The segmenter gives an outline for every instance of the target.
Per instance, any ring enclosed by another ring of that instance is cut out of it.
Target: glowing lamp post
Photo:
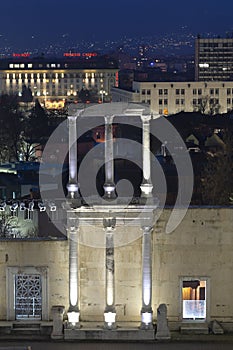
[[[109,94],[104,90],[100,90],[101,100],[102,103],[104,103],[104,96],[107,96]]]

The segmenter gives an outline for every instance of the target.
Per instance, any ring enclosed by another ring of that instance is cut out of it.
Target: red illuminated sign
[[[30,53],[26,52],[27,53],[13,53],[12,56],[15,57],[22,57],[20,58],[25,57],[30,57]]]
[[[63,56],[66,57],[96,57],[97,55],[98,54],[93,52],[81,53],[75,53],[67,52],[69,53],[64,53]]]
[[[119,76],[118,72],[116,72],[115,77],[115,87],[119,87]]]

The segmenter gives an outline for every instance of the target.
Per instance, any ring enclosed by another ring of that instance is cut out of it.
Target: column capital
[[[85,110],[83,109],[77,109],[77,104],[72,103],[72,104],[69,105],[68,110],[68,118],[71,117],[77,117]]]
[[[152,118],[151,114],[149,115],[141,115],[141,119],[143,123],[147,123],[145,122],[149,123],[149,122]]]
[[[67,229],[69,229],[73,231],[79,229],[79,220],[78,216],[74,215],[74,213],[69,213],[68,211],[67,216]]]
[[[104,117],[106,125],[107,124],[112,124],[114,117],[114,115],[105,115]]]
[[[67,116],[69,123],[70,124],[74,124],[75,125],[76,124],[77,116],[75,115],[69,115]]]
[[[113,231],[115,229],[116,223],[116,218],[114,217],[112,218],[103,219],[103,226],[105,230],[108,230]]]
[[[141,229],[143,230],[143,234],[147,234],[152,233],[150,232],[154,229],[153,228],[152,226],[142,226]]]

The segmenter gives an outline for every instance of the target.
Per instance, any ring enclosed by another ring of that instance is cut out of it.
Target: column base
[[[68,319],[68,323],[67,327],[70,328],[80,328],[79,318],[80,314],[80,312],[78,311],[68,311],[67,313]]]
[[[117,197],[116,193],[115,188],[116,187],[114,183],[108,182],[110,183],[105,183],[103,187],[104,189],[104,194],[103,199],[108,200],[112,200],[117,198]]]
[[[141,322],[140,329],[153,329],[153,322],[152,318],[153,316],[153,312],[144,311],[142,312],[141,313]]]
[[[116,316],[116,312],[105,312],[104,315],[104,328],[107,329],[115,329],[116,327],[116,321],[115,323]]]
[[[147,198],[148,198],[152,197],[152,193],[153,187],[152,183],[147,182],[143,182],[140,187],[142,193],[141,196]]]

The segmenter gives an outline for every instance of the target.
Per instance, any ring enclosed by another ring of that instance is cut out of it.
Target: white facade
[[[180,111],[187,112],[199,111],[206,114],[226,113],[233,110],[233,81],[228,81],[193,82],[138,82],[134,81],[132,91],[128,91],[116,88],[112,88],[112,98],[114,102],[129,102],[146,103],[150,105],[152,113],[168,115],[179,113]]]
[[[91,64],[85,68],[78,64],[69,68],[69,64],[61,63],[46,63],[46,62],[34,64],[25,62],[26,63],[10,63],[5,67],[0,69],[0,94],[17,94],[21,96],[23,86],[29,87],[32,91],[32,95],[36,97],[40,102],[48,108],[62,108],[65,100],[73,100],[77,99],[78,92],[82,89],[87,89],[94,92],[102,100],[103,96],[109,98],[111,87],[117,86],[118,74],[118,69],[115,67],[100,67],[92,68]]]

